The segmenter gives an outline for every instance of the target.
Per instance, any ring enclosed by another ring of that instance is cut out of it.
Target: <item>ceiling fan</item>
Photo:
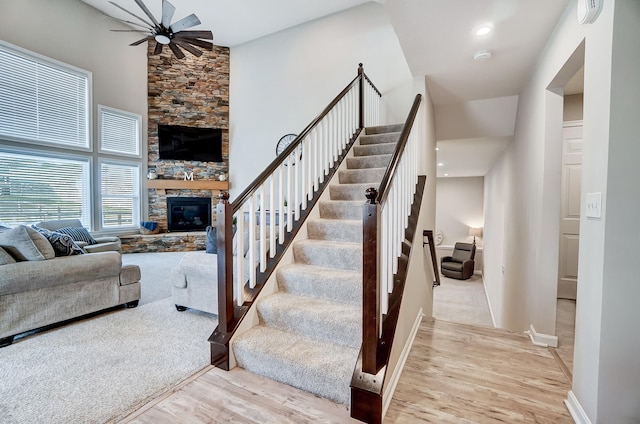
[[[185,30],[201,23],[196,15],[192,14],[183,18],[172,24],[171,20],[175,11],[175,7],[168,0],[162,0],[162,18],[159,22],[141,0],[135,0],[136,3],[150,20],[145,19],[125,9],[121,6],[112,1],[108,1],[113,5],[144,23],[145,25],[130,21],[118,19],[122,22],[143,28],[146,30],[111,30],[115,32],[132,32],[149,33],[149,35],[129,45],[136,46],[153,39],[157,42],[152,55],[157,55],[161,53],[164,45],[168,45],[175,56],[179,59],[186,57],[181,48],[198,57],[202,56],[202,51],[193,46],[208,50],[213,50],[213,43],[204,40],[213,40],[213,35],[211,31],[193,30]]]

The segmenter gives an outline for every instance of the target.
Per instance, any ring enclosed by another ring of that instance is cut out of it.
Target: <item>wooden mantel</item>
[[[194,180],[160,179],[156,179],[154,180],[146,180],[148,190],[149,189],[155,189],[163,192],[167,189],[179,189],[202,190],[209,190],[213,191],[228,190],[229,185],[228,181],[206,180]]]

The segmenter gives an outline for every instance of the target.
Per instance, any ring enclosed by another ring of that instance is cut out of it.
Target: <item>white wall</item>
[[[483,213],[484,183],[484,177],[463,177],[459,178],[438,178],[436,184],[436,228],[442,231],[443,235],[442,245],[452,246],[457,242],[472,242],[473,238],[468,235],[470,227],[484,227]],[[482,244],[482,238],[477,238],[476,242],[480,247]]]
[[[494,312],[502,306],[501,326],[515,330],[525,330],[531,323],[539,333],[554,334],[555,311],[561,146],[562,96],[548,90],[564,79],[565,84],[577,69],[568,69],[565,65],[584,44],[584,137],[582,190],[583,208],[586,193],[601,192],[603,201],[602,219],[587,219],[582,212],[576,321],[576,333],[572,392],[592,423],[637,422],[640,418],[639,404],[640,358],[637,353],[640,348],[638,332],[629,328],[630,323],[638,322],[638,301],[640,290],[632,256],[638,256],[632,241],[639,239],[637,217],[639,213],[637,121],[638,83],[634,76],[640,64],[637,42],[640,4],[634,0],[617,0],[604,3],[603,9],[595,24],[578,25],[575,13],[577,1],[572,0],[550,38],[519,101],[514,140],[505,154],[485,177],[485,212],[486,232],[493,234],[485,239],[485,280]],[[506,267],[503,276],[494,268],[502,259]],[[494,208],[491,201],[504,198],[504,207]],[[501,219],[504,223],[503,233],[498,234]]]
[[[242,191],[275,157],[276,144],[280,137],[288,133],[300,133],[357,74],[358,63],[363,63],[365,72],[383,94],[412,79],[397,38],[383,7],[375,2],[363,5],[232,48],[231,52],[230,107],[230,179],[232,199]]]
[[[115,33],[109,30],[128,28],[78,0],[58,0],[54,1],[34,0],[0,0],[0,39],[21,47],[57,60],[92,72],[93,84],[94,123],[93,134],[97,138],[97,111],[95,105],[100,104],[136,113],[143,116],[143,139],[146,140],[147,92],[147,60],[146,45],[130,48],[128,44],[140,38],[139,34]]]

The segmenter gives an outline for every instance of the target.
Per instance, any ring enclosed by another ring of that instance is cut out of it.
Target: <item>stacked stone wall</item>
[[[213,51],[206,51],[198,58],[185,51],[186,57],[178,60],[168,48],[164,48],[162,54],[153,56],[154,42],[149,42],[148,73],[148,168],[155,171],[160,178],[169,179],[184,179],[184,172],[193,173],[193,180],[217,180],[222,173],[228,175],[229,155],[229,47],[214,46]],[[216,128],[222,129],[222,149],[223,163],[167,160],[159,160],[158,124]],[[148,189],[149,221],[158,221],[160,232],[167,232],[166,196],[212,197],[212,216],[215,217],[215,206],[218,202],[217,193],[205,190],[165,190]]]

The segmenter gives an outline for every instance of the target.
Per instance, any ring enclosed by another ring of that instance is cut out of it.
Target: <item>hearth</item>
[[[199,197],[167,197],[167,217],[168,231],[172,232],[185,231],[204,231],[207,226],[211,224],[211,215],[212,207],[211,198]]]

